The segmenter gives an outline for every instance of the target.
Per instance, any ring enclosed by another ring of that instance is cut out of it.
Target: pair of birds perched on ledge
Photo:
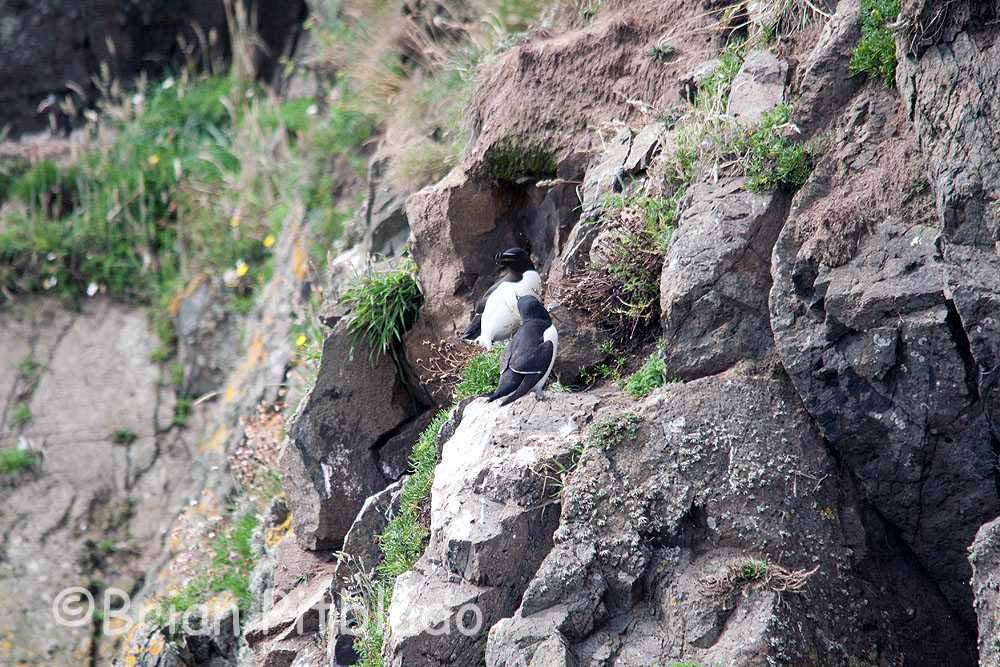
[[[534,391],[540,401],[543,397],[542,391],[553,367],[558,346],[558,335],[549,313],[540,301],[541,279],[531,260],[529,253],[521,248],[512,248],[496,254],[495,263],[505,269],[505,273],[477,302],[472,314],[471,321],[462,338],[490,349],[495,342],[513,337],[503,355],[500,365],[501,377],[497,389],[487,397],[489,402],[503,398],[501,405],[507,405]]]

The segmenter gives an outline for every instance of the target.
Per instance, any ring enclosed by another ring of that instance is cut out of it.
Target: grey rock
[[[975,377],[971,379],[981,396],[995,438],[1000,439],[1000,328],[996,315],[1000,297],[1000,243],[1000,208],[995,204],[1000,194],[1000,157],[992,147],[997,144],[1000,108],[993,96],[981,94],[982,88],[1000,77],[1000,46],[994,40],[987,46],[980,45],[978,32],[985,30],[992,36],[997,33],[996,24],[976,16],[979,12],[990,14],[990,3],[959,3],[954,12],[934,23],[935,31],[921,38],[939,36],[943,42],[923,48],[917,57],[902,59],[897,75],[902,93],[910,109],[914,128],[921,137],[928,157],[928,176],[936,196],[935,203],[941,229],[948,296],[952,299],[965,335]],[[915,2],[912,12],[932,13],[934,9]]]
[[[758,123],[762,116],[784,100],[784,91],[788,76],[788,63],[776,56],[768,49],[757,49],[748,54],[732,83],[727,110],[729,114],[739,121],[751,125]]]
[[[685,661],[731,665],[796,664],[842,665],[859,656],[877,655],[888,663],[900,658],[928,665],[939,659],[969,665],[969,654],[956,651],[964,631],[952,620],[940,627],[934,583],[913,569],[888,567],[885,554],[867,551],[865,533],[880,534],[880,523],[865,514],[848,478],[842,476],[787,380],[777,373],[740,366],[725,373],[660,391],[635,408],[644,421],[635,439],[611,448],[587,448],[564,490],[561,521],[552,548],[525,591],[518,612],[491,628],[486,655],[487,665],[566,665],[639,666]],[[768,587],[716,595],[707,591],[705,582],[748,556],[768,554],[773,564],[810,572],[805,594],[783,593]],[[914,617],[906,608],[919,607]]]
[[[683,211],[669,248],[661,276],[660,299],[665,358],[668,374],[684,379],[693,379],[720,372],[741,360],[758,356],[772,348],[767,297],[770,286],[770,252],[787,213],[788,197],[780,193],[752,193],[745,190],[743,178],[728,178],[712,184],[696,184],[688,193],[690,203]]]
[[[995,612],[1000,601],[1000,517],[986,524],[979,529],[969,551],[969,559],[972,566],[972,583],[975,600],[974,604],[978,617],[978,642],[980,667],[995,667],[1000,661],[1000,620]]]
[[[218,389],[225,380],[228,370],[235,366],[240,353],[238,331],[240,323],[236,315],[228,311],[220,297],[218,285],[199,279],[178,302],[178,309],[175,319],[177,338],[177,362],[181,364],[184,372],[182,385],[178,388],[184,395],[199,396]]]
[[[266,641],[280,636],[279,641],[295,636],[313,635],[318,633],[325,621],[331,600],[330,591],[334,575],[330,573],[300,584],[260,617],[251,622],[245,629],[243,634],[249,646],[257,652],[263,652],[261,645]]]
[[[319,374],[315,385],[295,416],[279,465],[293,518],[293,528],[301,546],[307,549],[338,549],[367,498],[395,480],[385,478],[378,460],[378,452],[385,442],[421,412],[403,384],[391,359],[383,354],[371,359],[364,341],[354,345],[347,322],[341,320],[325,340]]]
[[[431,494],[431,536],[427,549],[413,570],[396,580],[389,616],[390,631],[385,654],[388,664],[398,666],[477,664],[483,659],[488,628],[517,608],[522,592],[551,545],[559,514],[556,484],[557,461],[565,463],[574,445],[572,437],[594,416],[601,399],[593,395],[563,395],[534,406],[524,402],[502,408],[478,398],[465,407],[457,427],[444,443]],[[450,632],[438,631],[444,624],[451,628]]]
[[[404,477],[366,500],[345,537],[342,553],[350,559],[348,563],[339,562],[336,574],[338,579],[346,578],[343,569],[347,568],[351,571],[358,569],[368,572],[372,572],[382,559],[378,538],[398,511],[402,497],[402,490],[407,478]]]
[[[825,24],[817,43],[801,66],[797,78],[798,97],[796,102],[794,118],[806,138],[829,122],[831,114],[839,113],[844,101],[850,99],[863,85],[863,79],[851,71],[850,65],[854,50],[860,39],[860,4],[850,0],[839,0],[832,17]]]

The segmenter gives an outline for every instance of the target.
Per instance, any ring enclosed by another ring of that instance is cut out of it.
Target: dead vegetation
[[[819,568],[791,570],[771,562],[765,557],[745,557],[735,559],[729,562],[721,574],[704,576],[699,582],[703,593],[715,598],[728,598],[747,589],[797,593],[804,590],[811,576],[817,572]]]
[[[426,386],[434,397],[450,397],[456,387],[463,379],[463,373],[472,358],[482,350],[454,339],[442,339],[435,343],[428,341],[423,341],[424,349],[430,350],[427,356],[415,360],[415,364],[422,383]]]

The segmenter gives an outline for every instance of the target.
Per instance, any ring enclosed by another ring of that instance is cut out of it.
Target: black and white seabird
[[[505,340],[512,336],[521,322],[517,302],[519,297],[530,295],[538,299],[541,293],[541,279],[531,260],[529,253],[522,248],[514,247],[499,253],[495,257],[496,264],[504,267],[506,271],[504,276],[493,285],[476,303],[469,326],[461,337],[466,340],[473,341],[489,350],[495,342]]]
[[[534,390],[538,399],[542,399],[542,391],[553,366],[558,346],[558,334],[546,309],[536,297],[530,295],[520,297],[517,301],[517,307],[523,322],[504,353],[501,363],[501,375],[498,388],[488,397],[488,401],[504,398],[501,405],[507,405]]]

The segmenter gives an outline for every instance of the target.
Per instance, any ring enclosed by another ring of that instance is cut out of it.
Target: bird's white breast
[[[522,321],[517,308],[517,301],[521,296],[532,295],[539,299],[541,288],[541,280],[537,271],[526,271],[519,282],[505,282],[500,284],[489,297],[484,309],[481,322],[481,334],[477,342],[489,348],[493,342],[503,340],[513,335]]]

